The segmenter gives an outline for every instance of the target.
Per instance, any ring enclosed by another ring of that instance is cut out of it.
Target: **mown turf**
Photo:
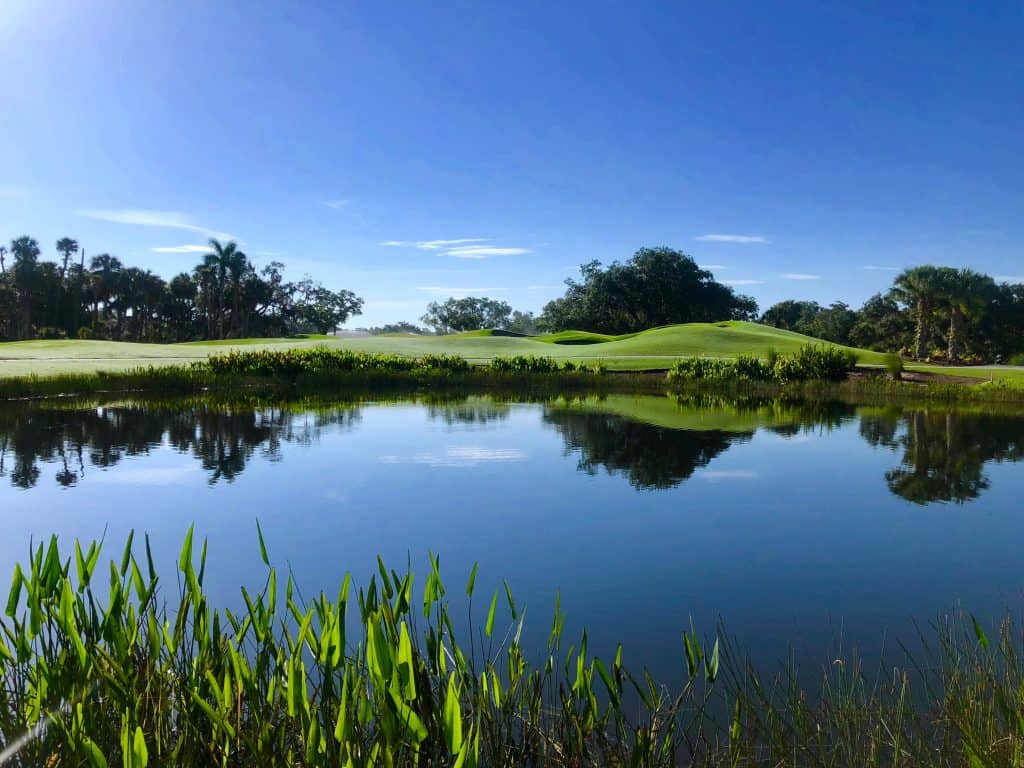
[[[485,362],[498,356],[539,355],[564,360],[601,361],[614,370],[666,369],[678,357],[701,355],[713,357],[734,357],[740,354],[765,356],[773,349],[782,354],[790,354],[806,343],[824,343],[800,334],[745,322],[732,321],[712,324],[687,324],[658,328],[633,335],[612,337],[582,332],[564,332],[543,337],[527,337],[478,332],[445,336],[386,335],[353,338],[313,337],[298,339],[250,339],[165,345],[99,341],[36,341],[0,343],[0,377],[123,370],[141,366],[185,363],[236,348],[250,349],[291,347],[338,346],[358,351],[417,356],[442,353],[462,356],[473,362]],[[1024,380],[1024,371],[1012,369],[933,369],[941,373]],[[854,348],[860,363],[882,365],[882,354]]]

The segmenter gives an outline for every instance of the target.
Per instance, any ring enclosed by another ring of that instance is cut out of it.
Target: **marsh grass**
[[[280,578],[257,528],[266,575],[261,587],[241,590],[242,612],[213,607],[204,589],[207,543],[195,547],[190,528],[178,559],[178,587],[172,599],[155,568],[147,536],[140,561],[130,536],[120,558],[101,568],[99,543],[62,553],[55,538],[31,550],[28,563],[16,568],[0,631],[0,749],[17,748],[10,765],[235,766],[266,765],[337,766],[674,766],[1020,766],[1024,736],[1024,675],[1019,634],[1008,620],[991,642],[981,625],[955,613],[922,632],[922,653],[868,675],[854,654],[826,666],[819,689],[806,689],[796,664],[764,678],[732,644],[702,640],[692,629],[679,637],[681,682],[673,689],[626,667],[622,648],[605,661],[589,652],[585,631],[576,643],[563,636],[565,617],[557,603],[545,650],[522,645],[525,615],[507,584],[483,591],[474,566],[464,586],[445,585],[437,557],[431,557],[423,584],[382,564],[364,588],[355,589],[346,575],[335,598],[322,592],[305,602],[291,577]],[[452,615],[465,607],[471,629],[457,637]]]

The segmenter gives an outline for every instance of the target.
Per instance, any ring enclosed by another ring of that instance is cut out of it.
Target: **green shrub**
[[[1013,355],[1009,358],[1008,363],[1009,365],[1020,366],[1024,366],[1024,352],[1020,352]]]
[[[465,372],[471,369],[469,361],[462,357],[454,355],[444,354],[429,354],[418,358],[414,362],[414,368],[421,369],[438,371],[440,370],[452,372]]]
[[[901,381],[904,368],[903,360],[900,355],[893,353],[889,353],[884,356],[884,364],[887,372],[890,378],[896,381]]]
[[[36,338],[42,340],[52,340],[67,339],[67,332],[63,329],[47,326],[37,328],[36,333]]]
[[[752,356],[741,355],[734,360],[721,360],[705,358],[688,358],[676,361],[667,373],[667,379],[670,383],[688,381],[728,382],[749,381],[784,383],[818,380],[838,381],[844,379],[856,364],[856,357],[851,351],[823,345],[807,345],[802,347],[793,356],[774,356],[773,362],[769,363]]]
[[[560,370],[558,362],[549,357],[516,355],[512,357],[504,358],[499,357],[491,360],[490,367],[492,371],[503,373],[551,373]]]

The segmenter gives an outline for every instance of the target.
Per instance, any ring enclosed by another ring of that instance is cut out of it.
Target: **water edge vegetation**
[[[28,562],[15,568],[0,631],[0,721],[5,759],[14,765],[178,766],[241,765],[366,766],[370,765],[745,766],[806,765],[1004,766],[1020,764],[1024,751],[1024,660],[1013,622],[1005,621],[991,640],[983,625],[957,612],[940,618],[921,634],[921,654],[868,671],[853,652],[824,666],[819,686],[807,688],[794,664],[766,677],[756,672],[722,629],[712,638],[687,630],[679,641],[680,681],[656,681],[643,671],[630,672],[622,646],[606,661],[590,653],[585,630],[577,643],[563,636],[565,616],[557,602],[546,649],[525,648],[521,641],[526,614],[507,583],[484,594],[485,614],[474,620],[477,567],[472,568],[463,592],[445,585],[438,558],[431,556],[423,587],[417,587],[411,569],[401,574],[380,564],[363,589],[345,575],[336,598],[322,593],[306,601],[289,574],[281,585],[257,522],[257,537],[266,580],[241,590],[241,612],[213,605],[204,590],[208,550],[204,541],[196,556],[190,527],[178,558],[179,586],[173,603],[156,570],[147,536],[141,561],[131,534],[120,558],[101,569],[102,541],[62,552],[55,537],[30,549]],[[456,632],[455,610],[467,610],[468,631]]]

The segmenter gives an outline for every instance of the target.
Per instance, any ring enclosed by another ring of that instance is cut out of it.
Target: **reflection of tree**
[[[749,440],[753,433],[678,430],[654,426],[615,415],[597,412],[550,408],[545,410],[544,419],[561,433],[568,451],[580,451],[579,469],[593,475],[602,465],[610,474],[623,473],[634,487],[641,489],[661,489],[675,487],[692,475],[696,468],[704,466],[735,442]]]
[[[477,424],[481,425],[499,421],[507,420],[511,412],[511,404],[488,399],[473,397],[460,402],[441,404],[429,404],[427,408],[430,419],[440,419],[449,425],[462,424]]]
[[[350,427],[360,416],[359,409],[344,407],[294,413],[283,407],[241,408],[236,409],[193,406],[171,409],[120,406],[77,410],[33,409],[0,410],[0,477],[9,475],[14,486],[27,489],[37,484],[41,475],[40,463],[56,463],[55,481],[64,488],[77,484],[86,473],[86,456],[91,467],[111,468],[127,457],[143,455],[164,444],[198,459],[208,474],[210,484],[224,480],[230,482],[242,472],[257,449],[269,460],[279,460],[281,443],[312,444],[326,427]]]
[[[871,444],[903,451],[901,466],[886,472],[886,480],[891,491],[906,500],[920,504],[939,501],[962,503],[976,498],[990,486],[984,471],[985,462],[1018,461],[1024,458],[1024,419],[1004,416],[965,414],[954,411],[910,411],[901,414],[891,413],[862,417],[860,429],[862,436]]]

